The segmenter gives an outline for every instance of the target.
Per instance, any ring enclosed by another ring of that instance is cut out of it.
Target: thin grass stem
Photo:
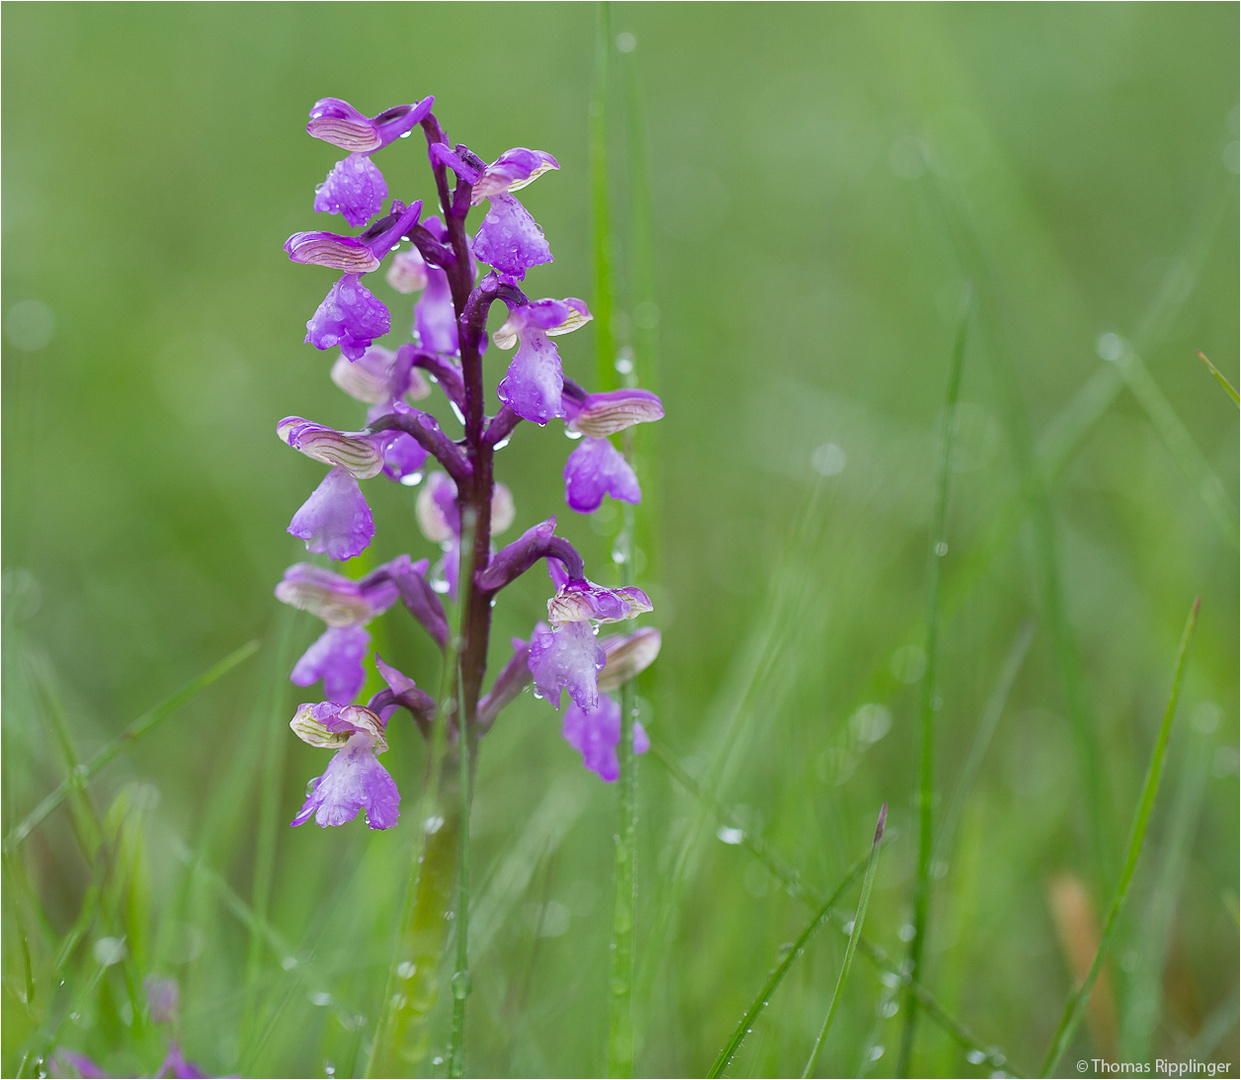
[[[458,735],[457,744],[460,796],[460,820],[457,874],[456,962],[451,981],[453,1004],[452,1023],[448,1048],[448,1075],[453,1078],[464,1077],[464,1049],[466,1004],[470,991],[469,948],[468,936],[470,891],[469,867],[471,794],[476,742],[474,718],[468,714],[464,692],[464,673],[461,669],[461,646],[465,639],[467,615],[474,578],[474,558],[476,523],[473,508],[463,506],[461,514],[460,572],[461,598],[459,607],[457,668],[454,681]]]
[[[959,819],[999,722],[1012,687],[1034,637],[1036,626],[1034,618],[1026,618],[1018,628],[1009,649],[992,693],[989,699],[966,761],[957,780],[949,805],[943,816],[933,850],[933,861],[946,858],[951,847]]]
[[[1006,1056],[993,1047],[989,1048],[962,1023],[951,1016],[938,1002],[934,995],[919,983],[911,982],[889,958],[884,950],[863,936],[859,940],[859,951],[888,976],[897,978],[901,985],[908,984],[931,1019],[945,1030],[964,1049],[977,1055],[996,1069],[1004,1068],[1013,1075],[1019,1075],[1006,1065]],[[813,910],[823,905],[823,896],[805,885],[798,870],[765,843],[762,837],[747,830],[741,830],[741,846],[761,862],[786,891]],[[704,792],[700,786],[677,762],[660,740],[653,737],[649,757],[665,768],[683,789],[711,814],[717,824],[733,826],[735,822],[727,810]],[[838,910],[831,913],[843,924],[848,921],[848,914]],[[863,868],[860,861],[853,869],[854,875]]]
[[[241,647],[135,720],[97,752],[70,777],[63,781],[36,806],[3,840],[3,850],[8,851],[20,844],[72,791],[81,790],[104,767],[117,757],[126,746],[140,738],[202,690],[255,653],[261,644],[257,639]]]
[[[1226,377],[1207,357],[1202,351],[1198,351],[1198,356],[1238,407],[1241,408],[1241,397],[1236,389]]]
[[[859,860],[850,868],[845,877],[813,917],[770,975],[762,988],[744,1014],[707,1074],[708,1080],[721,1076],[736,1054],[758,1018],[768,1004],[772,995],[779,986],[794,962],[804,951],[811,938],[830,917],[837,901],[853,881],[867,866],[869,858]]]
[[[610,6],[607,0],[601,0],[598,6],[596,37],[594,81],[589,108],[589,144],[591,172],[595,275],[596,281],[593,324],[596,332],[598,375],[602,390],[616,388],[615,352],[612,323],[613,319],[614,291],[612,276],[612,253],[613,239],[609,201],[607,134],[609,83]]]
[[[829,1008],[820,1031],[801,1075],[803,1080],[811,1076],[815,1070],[833,1020],[843,995],[843,990],[860,938],[878,864],[878,854],[884,831],[887,813],[887,804],[883,803],[880,811],[870,853],[868,858],[859,901],[849,933],[849,938]]]
[[[1132,880],[1143,845],[1164,765],[1171,728],[1179,700],[1187,656],[1197,620],[1200,602],[1199,598],[1193,602],[1179,645],[1171,691],[1132,824],[1126,860],[1120,876],[1096,954],[1086,978],[1069,998],[1039,1075],[1049,1077],[1075,1033],[1094,984],[1108,951],[1119,913]]]
[[[934,764],[935,720],[941,705],[938,684],[938,639],[940,619],[940,564],[947,552],[946,527],[956,409],[960,388],[972,306],[972,288],[967,286],[960,308],[950,368],[946,401],[941,417],[936,478],[936,491],[928,554],[925,650],[927,665],[923,680],[920,724],[919,811],[919,843],[914,902],[914,932],[909,949],[910,979],[916,981],[920,974],[928,923],[932,857],[934,848],[933,809],[936,794]],[[897,1076],[907,1075],[912,1054],[917,1015],[917,998],[909,992],[896,1071]]]

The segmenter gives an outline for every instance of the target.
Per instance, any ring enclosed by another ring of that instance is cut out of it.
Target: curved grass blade
[[[860,938],[877,868],[878,854],[886,822],[887,806],[884,802],[880,811],[870,854],[868,858],[860,896],[838,978],[829,1008],[802,1075],[802,1080],[811,1076],[816,1067],[824,1044],[842,997],[843,987],[849,972]]]
[[[1196,598],[1192,607],[1181,638],[1170,695],[1131,828],[1127,858],[1119,879],[1108,916],[1092,966],[1080,987],[1070,996],[1040,1072],[1041,1077],[1049,1077],[1075,1033],[1091,991],[1107,953],[1120,910],[1132,880],[1141,851],[1164,765],[1171,727],[1179,699],[1186,661],[1199,610],[1200,598]]]
[[[917,982],[910,982],[883,949],[862,936],[859,940],[859,949],[863,955],[888,976],[898,979],[902,985],[908,983],[929,1017],[966,1051],[979,1055],[978,1060],[988,1063],[993,1069],[1003,1069],[1013,1076],[1020,1076],[1007,1062],[1006,1056],[996,1046],[989,1047],[963,1024],[948,1013],[929,990]],[[821,905],[821,895],[804,883],[799,872],[759,836],[747,830],[742,830],[741,846],[757,859],[786,891],[813,910]],[[731,827],[737,824],[724,807],[705,792],[702,788],[678,763],[660,740],[653,736],[649,758],[662,765],[685,791],[701,804],[717,824]],[[835,909],[830,914],[844,925],[848,920],[848,914]],[[850,871],[850,879],[863,869],[860,861]]]
[[[754,1023],[768,1003],[772,994],[777,989],[795,960],[801,955],[809,941],[817,931],[831,916],[838,899],[868,863],[868,859],[860,859],[851,867],[845,877],[807,925],[792,947],[772,972],[767,981],[739,1022],[732,1035],[707,1074],[708,1080],[721,1076],[752,1029]]]
[[[1198,355],[1202,361],[1239,408],[1241,408],[1241,396],[1219,369],[1209,360],[1203,352],[1199,350]]]
[[[911,980],[918,980],[928,924],[932,858],[934,849],[933,807],[936,802],[934,752],[938,688],[938,635],[941,611],[940,562],[947,550],[946,524],[953,446],[955,408],[958,400],[972,307],[972,287],[967,286],[961,302],[950,368],[946,401],[940,426],[934,510],[929,542],[926,605],[926,671],[923,677],[920,725],[919,776],[919,840],[914,899],[913,935],[909,948],[909,967]],[[907,1075],[912,1049],[917,1016],[917,998],[907,992],[905,1018],[896,1073],[899,1077]]]
[[[72,776],[63,781],[38,804],[3,840],[3,850],[7,852],[15,848],[73,791],[81,790],[95,774],[119,755],[126,745],[137,740],[202,690],[259,650],[261,642],[256,639],[240,647],[182,688],[135,720],[97,752],[86,764],[79,766]]]

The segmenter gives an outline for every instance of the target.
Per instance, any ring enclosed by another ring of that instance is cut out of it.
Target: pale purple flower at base
[[[519,281],[524,278],[526,270],[534,266],[552,262],[553,257],[541,228],[515,196],[499,192],[490,197],[490,208],[473,240],[472,249],[476,258],[511,279]]]
[[[641,493],[636,474],[620,452],[606,439],[584,438],[569,456],[563,472],[566,503],[578,513],[591,513],[599,508],[605,495],[634,504],[641,502]]]
[[[355,557],[368,546],[375,533],[373,517],[357,482],[345,468],[337,467],[332,469],[294,516],[286,531],[306,541],[306,549],[314,553],[325,553],[337,561]]]
[[[322,679],[325,695],[330,701],[343,704],[352,702],[365,683],[363,661],[369,651],[370,633],[359,624],[341,627],[329,627],[310,647],[296,663],[290,676],[291,681],[298,686],[309,686]]]
[[[54,1078],[80,1078],[80,1080],[106,1080],[110,1075],[105,1072],[91,1059],[85,1055],[62,1048],[58,1048],[47,1060],[48,1075]]]
[[[597,708],[599,697],[597,679],[606,662],[606,654],[599,645],[589,621],[576,621],[553,627],[539,622],[530,641],[528,663],[538,694],[559,710],[562,689],[567,689],[572,700],[584,709]]]
[[[323,183],[317,187],[313,208],[317,212],[340,213],[352,227],[361,228],[382,209],[382,205],[388,194],[388,188],[381,172],[366,154],[353,153],[336,164]]]
[[[386,335],[390,329],[390,315],[386,306],[364,287],[356,274],[345,274],[334,284],[321,304],[307,324],[308,333],[304,340],[322,351],[339,346],[346,357],[352,360],[358,360],[371,345],[374,339]]]
[[[167,1055],[154,1075],[157,1078],[176,1078],[176,1080],[206,1080],[208,1074],[204,1072],[195,1064],[186,1060],[180,1047],[176,1041],[171,1041]]]
[[[143,983],[150,1019],[156,1023],[171,1023],[176,1020],[179,1008],[179,986],[175,979],[167,979],[150,975],[145,978]]]
[[[620,704],[613,698],[605,694],[600,696],[597,707],[593,709],[583,709],[573,702],[566,711],[562,726],[562,737],[582,754],[584,766],[608,782],[613,782],[619,778],[618,748],[622,731],[622,713]],[[640,722],[635,721],[633,739],[635,754],[645,754],[650,748],[650,741]]]
[[[301,810],[290,824],[297,827],[313,817],[321,827],[338,826],[354,819],[360,811],[365,811],[368,825],[371,829],[393,828],[399,816],[399,792],[393,780],[375,756],[387,750],[383,720],[368,708],[321,703],[300,705],[290,725],[295,733],[310,745],[337,749],[335,754],[322,776],[317,779]]]

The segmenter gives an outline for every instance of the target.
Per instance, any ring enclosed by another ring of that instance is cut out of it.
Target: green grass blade
[[[1241,540],[1238,530],[1237,511],[1219,479],[1136,350],[1126,341],[1116,362],[1128,386],[1179,469],[1192,484],[1225,536],[1236,546]]]
[[[1009,649],[994,689],[985,709],[965,764],[962,768],[949,805],[944,814],[935,842],[933,860],[946,858],[952,844],[957,825],[972,787],[995,732],[1017,675],[1023,663],[1035,633],[1036,624],[1033,618],[1027,618],[1018,628]]]
[[[1163,769],[1171,727],[1179,700],[1186,661],[1199,610],[1200,599],[1195,599],[1181,638],[1169,700],[1153,751],[1142,793],[1132,823],[1127,855],[1093,963],[1083,983],[1069,998],[1040,1072],[1041,1077],[1049,1077],[1076,1031],[1086,1003],[1107,953],[1119,913],[1132,880],[1142,848]]]
[[[878,854],[886,822],[887,804],[883,803],[880,811],[870,854],[868,858],[859,901],[854,917],[840,972],[826,1016],[802,1075],[803,1080],[811,1076],[815,1070],[829,1030],[842,998],[843,990],[860,938],[877,868]]]
[[[1238,407],[1241,408],[1241,397],[1236,389],[1223,374],[1206,356],[1202,351],[1198,351],[1198,355],[1202,361]]]
[[[1137,960],[1134,967],[1122,1026],[1120,1044],[1124,1060],[1145,1061],[1149,1059],[1153,1035],[1159,1026],[1166,957],[1178,899],[1186,878],[1191,856],[1193,840],[1208,787],[1216,743],[1209,730],[1199,730],[1194,722],[1187,744],[1181,747],[1174,794],[1148,910],[1137,946]]]
[[[140,738],[198,693],[255,653],[261,644],[257,639],[239,648],[179,690],[128,725],[120,735],[110,741],[72,776],[61,783],[38,804],[4,839],[3,848],[7,852],[20,844],[71,792],[82,788],[104,767],[117,757],[126,746]]]
[[[599,390],[611,390],[617,387],[613,330],[614,287],[612,277],[612,255],[613,237],[609,204],[609,184],[607,138],[609,84],[610,6],[606,0],[599,4],[596,36],[594,82],[589,108],[589,145],[591,176],[595,274],[595,295],[592,320],[596,335]]]
[[[936,799],[934,762],[935,720],[940,704],[938,700],[938,635],[940,619],[940,564],[947,551],[946,526],[954,431],[955,409],[959,395],[972,306],[972,289],[968,287],[962,299],[951,360],[945,406],[941,416],[936,477],[936,493],[928,549],[926,611],[926,646],[927,667],[923,679],[920,724],[919,781],[919,841],[914,903],[914,932],[909,949],[910,980],[918,980],[927,930],[931,878],[930,871],[934,845],[933,808]],[[904,1024],[896,1072],[898,1076],[905,1076],[909,1067],[917,1016],[917,998],[907,993]]]
[[[861,859],[855,863],[825,903],[820,907],[789,950],[770,975],[763,987],[745,1012],[730,1038],[707,1074],[708,1079],[721,1076],[752,1029],[754,1023],[767,1005],[771,996],[778,987],[794,962],[803,952],[810,939],[829,918],[838,899],[868,863],[869,859]]]
[[[741,829],[741,846],[762,863],[787,892],[813,910],[823,905],[823,897],[804,883],[799,871],[763,841],[762,837]],[[948,1013],[929,990],[917,983],[912,983],[913,992],[930,1018],[947,1032],[965,1050],[979,1055],[995,1069],[1005,1068],[1011,1075],[1018,1075],[1007,1065],[1005,1056],[993,1048],[989,1048],[964,1025]],[[717,825],[735,826],[733,818],[722,806],[703,791],[701,787],[676,761],[659,739],[652,737],[652,745],[648,757],[665,768],[677,783],[707,811]],[[884,950],[863,936],[859,940],[859,951],[886,974],[908,982],[898,965],[892,962]],[[831,915],[843,924],[848,921],[848,913],[832,910]],[[860,860],[850,871],[850,880],[862,869],[864,864]]]

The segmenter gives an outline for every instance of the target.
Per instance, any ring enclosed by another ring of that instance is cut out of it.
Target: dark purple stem
[[[434,702],[430,695],[419,689],[413,688],[398,694],[392,690],[385,688],[373,696],[367,703],[367,708],[376,713],[392,705],[404,707],[409,711],[423,736],[429,739],[431,728],[431,719],[434,709]]]
[[[412,344],[402,345],[402,350],[410,350],[413,366],[422,369],[435,378],[450,400],[460,408],[464,409],[464,388],[461,371],[458,366],[446,357],[417,349]]]
[[[413,409],[409,414],[387,414],[368,426],[368,432],[375,433],[387,430],[398,430],[410,435],[440,462],[459,487],[470,484],[471,466],[466,454],[456,443],[443,433],[434,417]]]
[[[476,574],[477,590],[489,599],[527,571],[541,558],[558,558],[565,566],[570,581],[585,581],[584,565],[581,557],[566,539],[552,535],[536,537],[524,543],[520,540],[505,548],[486,569]]]
[[[484,442],[493,448],[510,435],[522,418],[516,414],[506,402],[487,426],[484,435]]]

